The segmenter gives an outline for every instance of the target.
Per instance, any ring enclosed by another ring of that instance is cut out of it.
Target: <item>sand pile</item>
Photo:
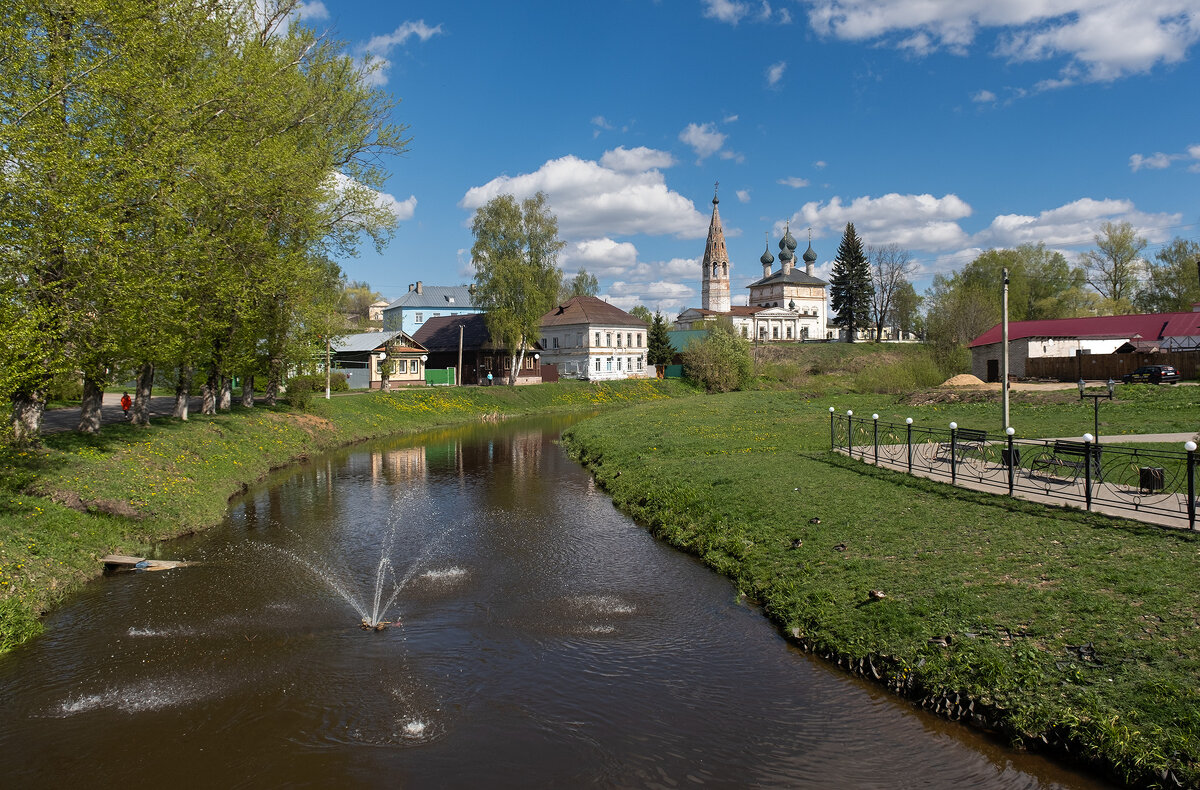
[[[985,383],[976,376],[969,374],[959,374],[945,381],[942,386],[960,387],[969,386],[981,386]]]

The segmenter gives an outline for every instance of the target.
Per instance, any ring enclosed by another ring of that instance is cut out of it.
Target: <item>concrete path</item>
[[[1091,512],[1148,523],[1164,527],[1189,529],[1186,494],[1163,493],[1145,497],[1145,505],[1154,504],[1150,509],[1133,506],[1141,497],[1130,497],[1129,492],[1101,481],[1093,481]],[[1055,480],[1053,486],[1046,486],[1040,491],[1024,482],[1018,483],[1012,497],[1050,506],[1069,506],[1084,509],[1086,497],[1084,478],[1080,477],[1073,481]],[[985,474],[965,463],[960,466],[954,486],[1008,497],[1007,476],[1002,465],[989,466]],[[1101,444],[1116,444],[1133,442],[1178,443],[1178,449],[1182,452],[1184,442],[1195,439],[1196,434],[1182,433],[1161,434],[1117,435],[1101,438]],[[888,453],[881,445],[878,466],[907,473],[907,462],[901,460],[906,454],[903,446],[892,447]],[[932,466],[913,465],[912,475],[950,484],[952,477],[948,464]],[[865,463],[875,465],[873,447],[856,447],[852,457]],[[1081,437],[1063,437],[1078,442]],[[844,446],[837,452],[846,453]]]
[[[77,429],[81,414],[81,407],[71,407],[48,410],[43,415],[42,433],[47,434]],[[120,406],[121,392],[107,392],[103,394],[101,413],[101,425],[125,422],[125,416]],[[175,396],[151,396],[149,410],[152,420],[156,417],[170,417],[174,409]],[[200,396],[192,397],[189,404],[189,413],[194,414],[199,412],[201,401]]]

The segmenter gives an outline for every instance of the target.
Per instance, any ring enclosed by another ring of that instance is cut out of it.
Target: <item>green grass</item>
[[[427,388],[313,400],[307,413],[259,407],[210,416],[194,415],[188,422],[157,418],[149,430],[122,424],[107,426],[96,436],[68,432],[46,436],[40,449],[0,447],[0,653],[40,632],[39,617],[69,592],[101,571],[97,559],[108,553],[152,554],[154,542],[211,526],[224,518],[228,497],[286,463],[359,440],[507,416],[574,411],[594,411],[634,403],[695,394],[691,388],[677,381],[630,380],[597,384],[573,381],[523,387]]]
[[[908,405],[881,396],[843,395],[834,402],[781,391],[708,396],[702,409],[693,401],[639,406],[586,421],[569,429],[565,442],[621,507],[665,540],[700,557],[761,603],[770,617],[808,648],[852,667],[873,667],[893,689],[941,707],[957,695],[987,724],[1026,744],[1047,740],[1085,760],[1095,760],[1132,785],[1146,786],[1167,769],[1195,784],[1200,777],[1200,587],[1195,582],[1200,546],[1199,536],[965,491],[859,464],[828,452],[828,405],[895,418],[909,415],[926,424],[984,425],[997,419],[994,405],[971,403]],[[1113,403],[1109,418],[1131,433],[1197,429],[1200,388],[1177,388]],[[1040,435],[1074,434],[1082,416],[1090,429],[1091,403],[1080,409],[1076,402],[1014,404],[1013,421]],[[882,590],[884,599],[870,602],[869,590]],[[929,640],[950,636],[948,647]]]

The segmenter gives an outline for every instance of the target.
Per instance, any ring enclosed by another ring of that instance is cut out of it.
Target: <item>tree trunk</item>
[[[139,369],[134,400],[131,411],[131,421],[132,425],[150,426],[149,406],[154,376],[154,365],[146,361]]]
[[[43,389],[37,388],[16,394],[13,398],[12,424],[15,441],[22,445],[35,444],[39,441],[41,425],[45,407],[45,393]]]
[[[215,415],[217,411],[217,401],[219,384],[219,380],[215,363],[211,363],[207,377],[202,387],[202,408],[201,413],[205,415]]]
[[[84,433],[95,434],[99,432],[101,424],[101,411],[103,396],[103,381],[86,374],[83,383],[83,392],[80,419],[77,430]]]
[[[243,378],[242,386],[241,405],[246,408],[251,408],[254,404],[254,374],[246,374]]]
[[[190,404],[190,391],[192,382],[193,370],[190,365],[181,365],[178,370],[178,375],[175,393],[175,400],[173,416],[183,421],[187,421]]]
[[[269,363],[268,381],[265,393],[265,399],[268,406],[275,406],[277,402],[282,376],[282,361],[277,357],[271,357]]]
[[[524,344],[523,342],[521,348],[517,354],[513,356],[513,367],[509,379],[509,386],[515,386],[518,376],[519,376],[525,353]]]
[[[230,410],[232,401],[232,378],[223,374],[220,378],[220,388],[219,395],[218,410],[225,411]]]

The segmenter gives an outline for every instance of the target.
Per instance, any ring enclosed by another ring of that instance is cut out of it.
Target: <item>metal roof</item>
[[[1106,338],[1136,338],[1143,341],[1153,341],[1171,337],[1200,336],[1200,312],[1166,313],[1113,316],[1101,316],[1009,322],[1009,341],[1035,337],[1059,338],[1072,337],[1097,339]],[[1002,324],[997,324],[969,343],[970,348],[1002,342]]]
[[[423,286],[419,294],[415,289],[406,293],[389,304],[387,309],[404,308],[411,308],[478,309],[474,303],[468,286]]]
[[[353,353],[368,352],[380,349],[396,339],[402,344],[420,350],[425,350],[403,331],[389,331],[387,332],[374,332],[360,333],[331,338],[331,348],[334,352],[343,353]]]

